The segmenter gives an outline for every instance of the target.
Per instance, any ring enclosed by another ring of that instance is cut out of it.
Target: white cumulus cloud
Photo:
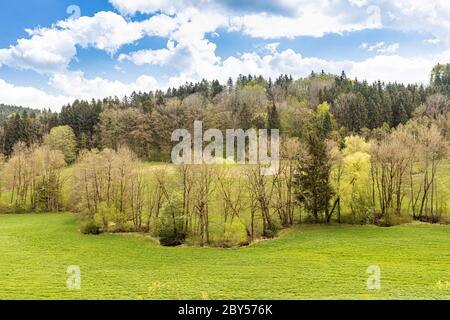
[[[241,2],[221,0],[174,0],[170,1],[160,0],[110,0],[111,4],[117,8],[122,14],[132,15],[138,12],[145,13],[165,12],[172,14],[178,14],[193,7],[208,12],[220,13],[228,18],[230,30],[241,31],[253,37],[265,38],[294,37],[307,35],[319,37],[327,33],[340,33],[368,29],[374,29],[384,27],[399,30],[418,31],[430,33],[450,43],[450,2],[446,0],[434,0],[430,1],[416,0],[398,0],[394,1],[380,0],[320,0],[312,1],[308,0],[246,1]]]
[[[177,25],[176,20],[166,15],[155,16],[141,22],[126,21],[122,16],[112,12],[100,12],[91,17],[82,17],[75,19],[70,19],[58,22],[50,28],[40,28],[29,31],[30,39],[19,39],[15,45],[8,48],[0,49],[0,63],[19,69],[29,69],[43,74],[62,72],[66,70],[71,62],[77,55],[77,45],[84,48],[91,47],[113,54],[122,46],[136,41],[147,35],[154,36],[167,36]]]
[[[301,36],[321,37],[328,33],[342,33],[366,29],[387,28],[425,32],[431,37],[424,42],[432,44],[450,44],[450,2],[446,0],[423,1],[419,0],[319,0],[315,1],[303,0],[250,0],[245,2],[212,0],[109,0],[119,12],[99,12],[93,16],[59,21],[50,27],[27,30],[29,35],[10,47],[0,49],[0,64],[19,69],[30,70],[46,75],[58,95],[48,94],[35,88],[17,86],[0,79],[0,102],[40,107],[51,106],[57,108],[74,98],[86,99],[128,95],[133,91],[145,91],[183,84],[187,81],[197,81],[205,78],[226,81],[228,77],[236,77],[240,74],[260,74],[267,77],[276,77],[281,73],[291,74],[295,77],[307,76],[312,70],[339,73],[344,70],[350,75],[359,79],[410,82],[427,82],[431,68],[438,62],[445,63],[450,61],[450,49],[438,55],[402,56],[398,53],[401,44],[381,42],[361,44],[363,48],[373,53],[374,57],[361,61],[339,60],[328,60],[315,57],[306,57],[291,49],[279,50],[279,38],[295,38]],[[77,58],[78,48],[95,48],[106,52],[113,56],[118,52],[116,70],[126,72],[126,61],[139,65],[156,65],[176,70],[177,74],[160,84],[154,75],[143,75],[130,83],[98,77],[87,79],[82,71],[70,70],[70,63]],[[237,31],[254,38],[275,39],[258,52],[247,52],[224,59],[217,55],[216,35],[219,30]],[[122,46],[135,43],[146,36],[158,36],[166,39],[167,45],[162,48],[146,48],[133,52],[120,52]],[[131,17],[138,12],[149,15],[138,21]]]
[[[100,99],[105,97],[114,96],[122,97],[126,95],[130,95],[133,91],[139,92],[137,91],[147,92],[158,88],[158,83],[155,78],[147,75],[143,75],[139,77],[132,83],[125,83],[115,80],[114,81],[98,77],[93,78],[95,79],[87,79],[82,72],[68,72],[55,74],[50,79],[50,85],[64,94],[74,96],[79,99],[84,99],[88,100],[93,98]]]
[[[371,45],[367,43],[363,43],[360,48],[366,49],[370,52],[374,51],[378,53],[385,54],[392,54],[396,52],[397,52],[400,47],[400,43],[396,43],[388,44],[383,41]]]
[[[59,95],[55,96],[38,89],[32,87],[18,86],[7,82],[0,78],[0,103],[6,104],[22,106],[40,109],[51,109],[55,111],[59,111],[63,105],[71,102],[75,99],[69,96]]]

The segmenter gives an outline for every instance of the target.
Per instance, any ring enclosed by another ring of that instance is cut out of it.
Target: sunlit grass
[[[388,228],[380,228],[372,226],[305,226],[286,231],[277,239],[258,243],[252,246],[238,249],[188,248],[162,248],[151,239],[141,235],[112,235],[88,236],[80,234],[77,229],[74,216],[70,214],[33,214],[29,215],[0,215],[0,299],[200,299],[205,296],[214,299],[376,299],[450,299],[450,227],[440,225],[412,224]],[[71,291],[66,288],[67,270],[68,265],[79,265],[81,269],[81,291]],[[366,290],[367,266],[376,265],[381,266],[381,290]]]

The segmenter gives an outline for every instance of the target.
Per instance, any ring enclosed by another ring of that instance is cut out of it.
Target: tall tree
[[[62,152],[65,160],[67,164],[71,164],[75,162],[76,158],[76,153],[77,147],[75,134],[70,126],[60,126],[51,129],[50,133],[44,139],[44,143],[48,146],[53,150],[58,150]]]
[[[333,192],[329,182],[330,174],[331,169],[326,147],[325,142],[317,137],[313,132],[308,137],[306,145],[309,154],[300,156],[298,160],[298,166],[294,182],[297,192],[297,201],[305,206],[311,213],[315,222],[320,222],[322,217],[322,221],[327,223],[331,221],[329,209],[329,205]]]

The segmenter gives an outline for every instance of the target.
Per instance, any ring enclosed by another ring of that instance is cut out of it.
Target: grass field
[[[75,217],[70,214],[36,214],[32,215],[0,215],[0,299],[426,299],[450,299],[450,226],[413,224],[387,228],[368,226],[305,226],[283,232],[278,239],[258,243],[250,247],[235,249],[189,248],[164,248],[141,235],[118,235],[84,236],[77,231]],[[81,266],[81,291],[71,291],[66,288],[67,268],[70,264]],[[381,290],[367,290],[366,283],[368,276],[366,269],[373,264],[381,267]]]

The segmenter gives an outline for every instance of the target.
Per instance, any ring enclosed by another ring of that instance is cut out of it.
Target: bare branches
[[[142,169],[134,154],[128,148],[120,148],[117,152],[107,149],[100,152],[95,150],[91,151],[86,151],[81,154],[78,162],[74,170],[74,182],[72,192],[74,208],[79,211],[90,221],[100,222],[104,230],[108,230],[111,223],[117,228],[123,228],[128,222],[132,222],[135,231],[142,229],[143,224],[144,200],[147,184],[144,178]]]

